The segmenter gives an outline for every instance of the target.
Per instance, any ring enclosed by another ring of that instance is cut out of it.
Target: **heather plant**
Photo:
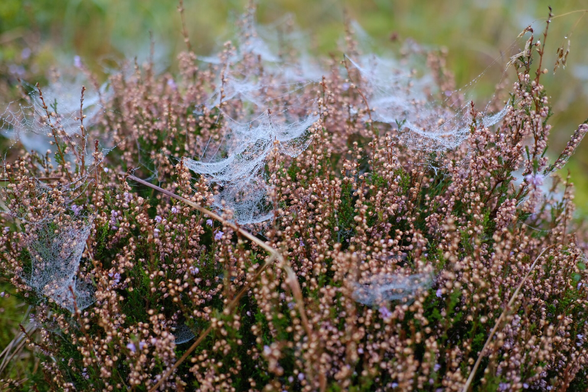
[[[547,30],[537,38],[532,28],[525,29],[522,47],[504,66],[514,80],[479,108],[465,89],[457,89],[443,54],[408,41],[396,57],[371,53],[349,22],[341,55],[309,62],[305,47],[281,45],[265,40],[251,8],[241,21],[239,37],[215,55],[198,58],[183,27],[188,50],[178,56],[179,74],[157,73],[154,62],[128,64],[109,77],[105,88],[80,64],[96,95],[90,100],[80,85],[79,106],[49,102],[42,86],[24,96],[17,118],[10,109],[3,116],[3,127],[18,134],[32,132],[47,152],[15,141],[22,152],[8,155],[3,165],[0,273],[13,286],[11,294],[29,303],[34,316],[1,356],[13,358],[26,341],[38,357],[39,369],[0,381],[8,390],[306,390],[585,390],[588,373],[588,299],[584,232],[574,219],[573,184],[559,173],[588,130],[588,124],[579,124],[561,155],[548,156],[550,101],[543,87]],[[283,23],[288,45],[299,41],[290,23]]]

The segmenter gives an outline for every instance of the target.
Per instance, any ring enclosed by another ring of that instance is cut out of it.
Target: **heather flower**
[[[83,208],[75,204],[72,204],[70,208],[74,213],[75,216],[77,216],[81,213],[82,209]]]
[[[133,342],[129,342],[126,346],[126,348],[130,350],[132,353],[136,353],[136,348]]]
[[[392,315],[392,314],[387,307],[383,306],[382,305],[379,309],[379,311],[383,319],[387,319],[391,317]]]
[[[538,173],[532,173],[525,176],[525,180],[531,185],[535,188],[537,188],[544,184],[543,183],[544,176]]]
[[[220,231],[216,232],[214,238],[216,241],[220,241],[224,234],[225,233],[219,230]]]
[[[191,266],[190,268],[189,266],[189,270],[192,275],[195,275],[199,273],[199,268]]]
[[[115,273],[112,273],[112,272],[107,275],[112,278],[113,278],[114,285],[115,284],[119,284],[121,276],[120,277],[120,273],[117,272]]]
[[[272,350],[271,349],[269,346],[265,345],[263,350],[265,355],[268,356],[270,355]]]

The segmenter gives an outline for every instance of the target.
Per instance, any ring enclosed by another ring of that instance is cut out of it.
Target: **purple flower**
[[[526,175],[525,178],[528,184],[529,184],[536,188],[544,184],[543,183],[544,176],[538,173],[535,174],[531,173],[533,174]]]
[[[120,273],[115,273],[113,274],[112,272],[107,275],[112,278],[113,278],[115,284],[118,284],[120,281]]]
[[[212,219],[207,219],[206,224],[209,226],[213,226],[213,222]]]
[[[145,348],[146,343],[142,341],[140,342],[139,343],[139,350],[143,350],[144,346]]]
[[[222,236],[223,238],[224,232],[220,231],[219,231],[215,234],[214,239],[217,241],[221,240]]]
[[[117,230],[117,224],[118,218],[117,220],[118,214],[114,209],[113,211],[112,209],[111,214],[110,224],[113,230]]]
[[[9,73],[16,76],[24,76],[26,72],[25,73],[25,69],[21,66],[18,66],[14,64],[11,64],[9,67]]]
[[[174,206],[171,208],[171,212],[174,214],[177,214],[178,213],[178,209]]]
[[[136,348],[134,344],[131,342],[126,345],[126,347],[133,353],[137,352],[136,351]]]
[[[195,275],[199,273],[199,268],[191,266],[190,268],[189,266],[189,272],[193,275]]]
[[[157,224],[160,224],[162,221],[162,216],[161,218],[158,214],[154,219]]]
[[[76,55],[75,57],[74,55],[74,66],[79,69],[83,68],[82,67],[82,62],[80,56]]]
[[[28,48],[24,48],[21,52],[21,58],[24,60],[28,59],[32,53],[30,48],[26,47]]]
[[[434,372],[438,372],[441,367],[441,365],[437,363],[437,364],[434,365]]]
[[[132,195],[127,192],[124,192],[123,196],[125,201],[128,203],[129,202],[132,200]]]
[[[379,309],[380,315],[381,313],[382,318],[386,319],[392,316],[392,314],[388,308],[384,306],[381,306]]]
[[[439,287],[439,289],[437,289],[436,294],[436,296],[440,298],[442,295],[442,291]]]
[[[271,353],[271,348],[269,346],[265,345],[264,348],[264,354],[269,356]]]
[[[303,373],[299,373],[298,376],[298,378],[301,382],[305,377]]]
[[[73,204],[70,208],[74,213],[75,217],[76,215],[77,217],[82,210],[82,208],[81,207],[75,204]]]
[[[159,237],[160,230],[156,228],[154,230],[154,237],[157,238]]]
[[[0,293],[0,297],[4,297],[5,296],[5,292],[3,291],[1,292]]]
[[[169,88],[170,87],[173,90],[177,90],[177,86],[174,80],[170,78],[170,79],[167,80],[167,84]]]

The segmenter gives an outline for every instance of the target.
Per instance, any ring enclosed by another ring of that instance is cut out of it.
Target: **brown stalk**
[[[184,12],[185,12],[184,4],[183,0],[180,0],[179,3],[178,8],[178,12],[180,13],[182,29],[182,34],[184,38],[184,41],[187,47],[188,51],[192,53],[192,48],[187,29],[185,21],[185,16]]]
[[[84,94],[86,89],[85,86],[82,86],[80,102],[80,125],[81,135],[83,146],[80,153],[81,164],[80,171],[82,176],[84,175],[85,163],[86,146],[87,138],[85,131],[84,122],[83,105],[84,99]]]
[[[305,331],[310,339],[312,336],[312,330],[309,322],[306,316],[306,312],[304,307],[301,288],[295,273],[285,260],[281,253],[276,249],[241,228],[237,225],[224,219],[223,217],[189,200],[174,193],[129,174],[122,174],[129,179],[146,186],[186,204],[205,215],[210,217],[220,222],[224,225],[231,228],[236,232],[250,241],[258,245],[270,254],[270,256],[259,269],[253,278],[239,292],[224,309],[222,313],[230,313],[238,303],[240,299],[251,287],[257,280],[264,270],[277,259],[278,265],[286,272],[287,276],[286,282],[295,298],[298,309]],[[184,362],[213,329],[212,323],[207,329],[202,332],[198,338],[177,362],[161,377],[156,385],[150,389],[150,392],[155,392],[180,364]]]

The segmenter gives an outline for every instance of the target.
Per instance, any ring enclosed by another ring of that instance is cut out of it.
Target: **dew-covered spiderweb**
[[[177,345],[182,344],[188,342],[194,338],[195,336],[194,332],[186,325],[182,323],[177,325],[173,334],[175,338],[175,344]]]
[[[355,54],[346,55],[350,71],[356,71],[361,79],[355,82],[360,84],[369,107],[372,111],[371,118],[374,122],[388,124],[398,131],[402,144],[414,150],[430,152],[444,151],[456,148],[470,135],[472,125],[489,127],[499,122],[505,115],[508,107],[506,102],[501,109],[492,114],[490,104],[495,98],[488,99],[482,109],[477,108],[476,120],[472,117],[471,102],[474,98],[473,87],[479,80],[482,74],[462,88],[454,91],[440,91],[431,71],[424,67],[427,52],[424,48],[409,40],[404,45],[400,52],[402,56],[378,55],[371,44],[369,38],[355,22],[352,27],[358,38],[360,46]],[[492,67],[501,68],[500,62],[493,61],[483,73],[487,72]],[[506,77],[503,70],[501,78]]]
[[[204,105],[208,111],[218,111],[221,138],[207,143],[200,157],[185,157],[184,162],[191,170],[206,177],[213,184],[219,185],[220,192],[215,202],[217,208],[234,210],[236,221],[245,224],[265,221],[272,217],[263,169],[276,141],[280,142],[282,153],[286,140],[293,157],[309,146],[307,138],[297,139],[319,118],[313,114],[317,109],[312,94],[308,94],[327,73],[319,62],[310,61],[303,34],[297,31],[287,19],[274,25],[261,26],[256,23],[253,11],[242,18],[235,38],[216,55],[198,58],[217,69],[217,80]],[[397,55],[375,54],[381,52],[357,24],[351,23],[358,46],[345,52],[346,69],[341,69],[361,91],[365,99],[362,105],[369,106],[370,112],[362,120],[366,121],[370,119],[395,131],[403,145],[411,149],[427,152],[441,152],[457,148],[469,137],[472,127],[490,127],[500,121],[509,109],[507,104],[496,105],[496,95],[480,102],[473,90],[482,75],[492,67],[504,79],[504,65],[499,61],[492,61],[490,66],[474,80],[461,88],[443,91],[427,64],[429,50],[408,40]],[[360,107],[350,107],[350,113],[358,113]],[[477,104],[474,116],[471,103],[474,99]],[[280,133],[289,135],[287,139],[278,137]]]
[[[25,243],[31,259],[30,270],[23,273],[22,279],[38,294],[52,299],[55,303],[73,313],[76,306],[80,310],[86,308],[94,302],[92,286],[84,281],[78,278],[79,268],[86,242],[90,234],[92,225],[91,220],[81,219],[57,222],[49,221],[28,225]]]
[[[192,171],[206,177],[210,183],[220,186],[214,204],[218,210],[229,209],[235,221],[242,224],[259,223],[271,219],[273,215],[265,171],[265,166],[272,151],[294,157],[307,148],[311,141],[309,128],[318,120],[314,101],[309,87],[319,79],[318,65],[307,61],[291,62],[285,60],[291,55],[279,51],[276,44],[262,38],[251,14],[246,14],[241,22],[241,32],[236,40],[236,46],[225,45],[225,50],[216,56],[199,58],[202,60],[216,64],[219,73],[216,90],[212,91],[207,101],[207,109],[218,109],[222,116],[220,127],[222,138],[219,142],[209,141],[200,157],[184,157],[183,162]],[[283,33],[291,46],[300,41],[296,35]],[[297,53],[306,53],[303,48],[297,47]]]
[[[371,277],[362,284],[358,283],[354,283],[353,298],[358,302],[370,306],[378,305],[384,302],[396,300],[403,301],[411,301],[418,293],[431,287],[433,279],[430,273],[420,273],[411,275],[391,274],[378,274]]]
[[[266,221],[272,217],[271,205],[267,195],[268,187],[264,174],[264,167],[269,154],[275,149],[281,153],[294,157],[306,148],[311,141],[308,130],[318,118],[312,115],[300,121],[289,119],[287,112],[279,115],[262,114],[251,122],[241,123],[231,120],[226,121],[230,133],[227,137],[226,147],[227,157],[213,162],[201,162],[186,157],[183,162],[190,170],[205,176],[212,182],[220,186],[220,191],[215,200],[215,207],[223,209],[223,202],[232,210],[234,219],[241,224],[256,223]]]
[[[45,86],[40,86],[41,94],[39,88],[23,83],[23,89],[29,91],[25,101],[10,103],[0,116],[0,130],[3,135],[21,143],[29,151],[35,151],[41,154],[45,154],[47,150],[51,150],[52,130],[58,132],[63,139],[80,132],[80,107],[82,87],[85,87],[83,103],[84,124],[87,128],[94,123],[103,109],[103,104],[110,94],[107,83],[97,89],[81,70],[69,72],[65,70],[63,75],[53,78],[52,82]]]

